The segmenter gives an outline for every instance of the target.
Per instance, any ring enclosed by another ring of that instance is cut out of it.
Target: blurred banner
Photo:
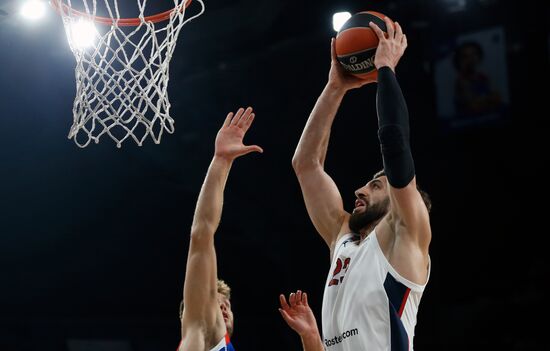
[[[434,64],[434,75],[436,92],[437,114],[445,128],[455,129],[498,122],[503,120],[508,115],[509,97],[505,39],[504,30],[501,26],[493,28],[449,38],[445,42],[436,44],[436,58]]]

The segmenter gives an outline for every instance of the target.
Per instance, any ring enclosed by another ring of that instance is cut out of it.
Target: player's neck
[[[374,231],[375,227],[377,226],[380,221],[381,220],[377,220],[377,221],[371,223],[360,230],[359,233],[361,241],[363,240]]]

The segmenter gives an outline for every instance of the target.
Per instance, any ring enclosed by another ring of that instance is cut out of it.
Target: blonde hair
[[[228,299],[230,299],[231,292],[231,288],[225,282],[225,281],[218,279],[217,282],[217,292],[223,295]],[[180,319],[183,317],[184,302],[183,299],[180,303],[179,315]]]
[[[230,299],[231,292],[231,288],[222,280],[218,279],[217,284],[217,292],[223,295],[228,299]]]

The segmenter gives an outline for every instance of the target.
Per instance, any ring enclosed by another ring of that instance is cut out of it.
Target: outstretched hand
[[[263,152],[262,148],[256,145],[247,146],[243,144],[243,138],[253,122],[255,115],[252,108],[248,107],[247,109],[240,108],[236,113],[230,112],[227,116],[222,126],[217,135],[215,143],[215,156],[231,161],[239,157],[252,152]]]
[[[379,43],[375,55],[374,65],[378,70],[382,67],[387,66],[395,72],[395,68],[407,47],[407,38],[398,22],[393,23],[388,17],[384,18],[387,30],[387,37],[380,27],[371,21],[369,25],[379,39]]]
[[[362,79],[351,74],[345,71],[345,70],[338,60],[335,46],[336,40],[332,37],[331,44],[331,66],[329,74],[329,84],[339,89],[346,91],[357,88],[359,88],[366,84],[375,82],[375,79]]]
[[[279,310],[283,318],[289,326],[301,336],[319,335],[319,333],[315,317],[310,307],[309,307],[306,293],[299,290],[295,293],[291,293],[289,296],[289,302],[288,304],[285,297],[282,293],[279,298],[281,307]]]

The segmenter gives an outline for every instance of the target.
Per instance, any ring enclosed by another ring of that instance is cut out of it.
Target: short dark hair
[[[421,196],[428,211],[429,212],[431,211],[432,205],[431,200],[429,194],[420,188],[417,183],[417,189],[419,192]],[[386,175],[384,170],[383,170],[376,172],[372,179],[376,179]]]

